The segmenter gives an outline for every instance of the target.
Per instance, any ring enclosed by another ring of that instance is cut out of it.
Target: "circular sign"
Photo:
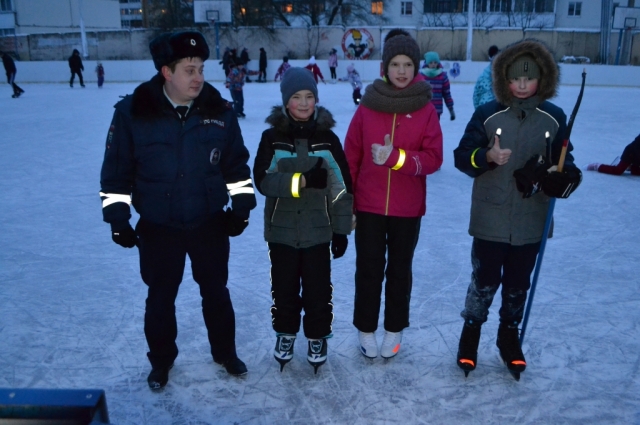
[[[374,40],[371,34],[365,29],[349,29],[344,34],[342,39],[341,46],[346,58],[354,60],[361,60],[368,59],[373,50],[374,44]]]

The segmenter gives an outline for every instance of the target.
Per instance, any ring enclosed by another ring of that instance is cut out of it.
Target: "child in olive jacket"
[[[344,255],[348,244],[347,235],[351,232],[353,203],[350,173],[339,138],[332,132],[335,122],[330,112],[322,107],[317,107],[317,87],[312,74],[304,68],[290,68],[284,75],[281,83],[282,105],[274,106],[266,122],[272,126],[263,132],[253,168],[257,189],[266,197],[264,216],[264,236],[268,244],[271,263],[272,324],[277,336],[274,358],[283,366],[293,358],[293,346],[301,321],[301,310],[305,311],[303,323],[304,333],[308,340],[308,361],[316,369],[325,363],[327,355],[327,338],[331,337],[333,315],[330,253],[335,259]]]

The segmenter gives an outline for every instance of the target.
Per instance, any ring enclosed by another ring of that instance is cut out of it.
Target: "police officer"
[[[249,154],[245,146],[236,116],[229,105],[215,88],[204,81],[203,63],[209,56],[209,47],[200,32],[182,32],[158,36],[149,45],[157,73],[151,80],[138,86],[133,93],[117,103],[106,143],[106,149],[101,172],[101,194],[104,221],[110,224],[113,241],[126,248],[139,247],[141,277],[148,287],[144,324],[144,330],[149,349],[148,355],[152,368],[147,381],[153,391],[166,386],[169,372],[178,354],[175,301],[184,270],[186,254],[190,257],[194,280],[199,284],[202,300],[202,310],[214,361],[224,366],[227,372],[237,376],[247,374],[247,368],[236,354],[234,312],[227,287],[229,250],[229,236],[239,236],[248,224],[249,214],[256,202],[248,164]],[[129,223],[131,203],[140,215],[135,231]],[[231,208],[223,210],[231,198]]]

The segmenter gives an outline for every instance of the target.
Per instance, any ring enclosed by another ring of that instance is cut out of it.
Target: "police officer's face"
[[[166,65],[161,69],[166,81],[165,86],[167,93],[172,100],[177,103],[184,104],[189,102],[197,97],[200,93],[203,87],[204,79],[204,66],[201,58],[196,57],[192,58],[185,58],[178,62],[173,73]]]
[[[316,101],[314,94],[309,90],[300,90],[293,95],[289,100],[286,107],[293,118],[298,121],[307,121],[314,114]]]

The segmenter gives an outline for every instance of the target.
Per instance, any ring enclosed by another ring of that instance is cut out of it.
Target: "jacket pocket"
[[[167,223],[170,221],[171,209],[171,197],[170,186],[164,183],[154,182],[150,182],[142,180],[137,180],[132,195],[132,204],[141,217],[155,223]]]
[[[473,200],[480,202],[485,203],[492,205],[504,205],[509,195],[508,191],[498,186],[492,185],[488,185],[480,183],[476,179],[475,185],[472,196]]]

